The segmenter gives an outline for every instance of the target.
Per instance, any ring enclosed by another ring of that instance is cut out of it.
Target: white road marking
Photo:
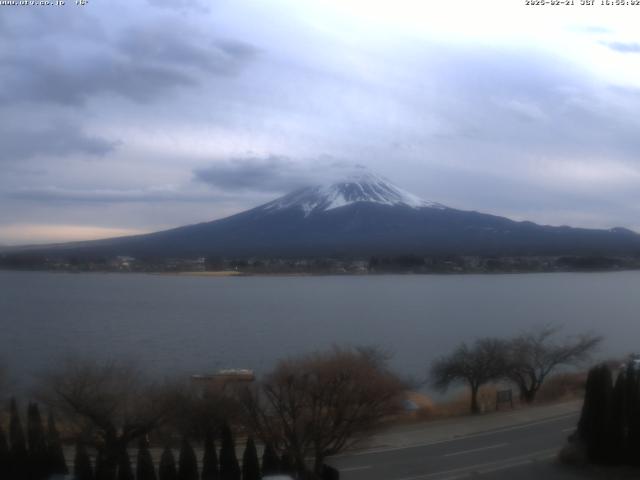
[[[373,467],[370,465],[366,465],[368,466],[360,466],[344,468],[340,469],[340,472],[349,472],[363,470],[370,469]]]
[[[415,476],[398,478],[393,480],[427,480],[434,477],[450,474],[454,476],[444,477],[440,480],[455,480],[464,476],[465,478],[470,473],[480,471],[485,473],[507,469],[526,464],[535,459],[547,459],[552,457],[557,453],[557,449],[551,449],[536,452],[529,454],[510,458],[499,461],[489,462],[463,467],[420,475]]]
[[[479,473],[483,474],[490,473],[515,467],[533,463],[537,461],[551,459],[557,457],[557,450],[552,450],[545,454],[531,458],[515,461],[509,461],[503,464],[493,467],[479,469]]]
[[[522,411],[517,411],[517,410],[512,413],[508,411],[495,412],[487,414],[488,417],[494,415],[497,417],[515,419],[518,423],[516,424],[538,421],[523,418]],[[580,408],[565,408],[545,418],[546,419],[578,414],[580,413]],[[402,428],[402,434],[419,432],[424,430],[424,426],[407,427]],[[456,418],[450,418],[448,419],[437,420],[432,423],[445,425],[448,423],[455,423]],[[483,421],[483,416],[475,418],[469,415],[468,420],[469,423],[475,423]]]
[[[572,428],[567,428],[562,430],[561,432],[563,433],[572,432],[576,430],[576,427],[570,427]]]
[[[445,457],[450,457],[462,455],[470,453],[492,449],[500,448],[504,447],[508,445],[508,443],[500,443],[502,444],[497,444],[478,448],[461,451],[456,452],[443,455]]]

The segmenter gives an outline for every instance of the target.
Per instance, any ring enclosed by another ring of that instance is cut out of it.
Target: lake
[[[154,375],[183,375],[211,372],[224,367],[249,368],[264,373],[280,358],[337,344],[378,345],[394,353],[392,366],[401,373],[423,379],[430,361],[462,342],[486,335],[507,336],[543,323],[564,324],[567,335],[588,331],[606,335],[599,356],[620,355],[640,350],[640,272],[497,275],[413,275],[285,277],[202,277],[136,274],[78,274],[0,271],[0,356],[16,380],[24,384],[61,357],[79,354],[100,358],[133,358]]]

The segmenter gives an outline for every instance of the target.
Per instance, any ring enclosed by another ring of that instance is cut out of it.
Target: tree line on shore
[[[170,272],[215,271],[236,271],[251,274],[278,273],[352,273],[356,274],[371,273],[490,273],[513,272],[576,271],[603,271],[640,268],[640,255],[609,256],[597,255],[550,256],[532,255],[468,255],[446,254],[419,255],[408,253],[401,255],[352,256],[316,257],[253,257],[225,258],[214,256],[196,256],[183,258],[148,256],[139,257],[92,255],[46,255],[25,251],[12,252],[0,252],[0,269],[21,270],[96,271]]]
[[[324,464],[327,457],[341,452],[353,445],[384,420],[400,412],[405,384],[387,366],[388,357],[375,348],[337,348],[283,360],[259,382],[249,384],[235,383],[155,382],[149,380],[130,364],[119,362],[104,363],[76,358],[58,364],[42,377],[32,396],[56,414],[62,427],[59,435],[52,415],[45,435],[36,403],[29,405],[26,437],[22,432],[17,402],[12,400],[8,418],[8,438],[4,433],[2,413],[0,417],[0,478],[12,480],[41,480],[54,473],[62,474],[66,471],[60,438],[68,445],[76,445],[75,461],[70,469],[77,480],[214,480],[253,480],[270,473],[283,472],[299,480],[333,479],[336,472]],[[155,470],[149,449],[151,445],[163,451]],[[234,435],[245,444],[241,462],[236,456]],[[136,446],[138,450],[134,469],[128,451]],[[204,452],[200,462],[196,458],[195,450]],[[220,449],[216,449],[214,439],[220,439]],[[257,460],[262,448],[262,462]]]
[[[452,384],[461,383],[466,384],[470,391],[470,413],[480,413],[481,409],[478,399],[479,388],[490,382],[507,381],[515,385],[519,393],[520,400],[525,403],[532,403],[548,376],[559,367],[579,364],[588,359],[603,338],[592,334],[583,334],[573,338],[566,338],[561,341],[556,340],[559,327],[545,326],[521,334],[511,339],[488,337],[478,339],[472,344],[462,343],[450,354],[437,359],[431,366],[430,373],[431,384],[437,389],[445,392]]]

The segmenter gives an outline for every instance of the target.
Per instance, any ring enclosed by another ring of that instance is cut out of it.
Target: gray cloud
[[[203,3],[197,0],[146,0],[151,6],[173,10],[177,10],[188,11],[190,10],[202,13],[208,12],[209,10]]]
[[[67,123],[62,123],[45,128],[35,129],[27,125],[17,127],[5,125],[0,125],[0,143],[3,147],[0,151],[0,162],[13,162],[40,156],[63,156],[75,154],[83,154],[93,156],[102,156],[114,150],[118,143],[84,133],[78,125]]]
[[[134,203],[181,202],[223,201],[222,196],[209,193],[195,193],[172,189],[153,188],[120,190],[110,189],[96,189],[88,190],[64,188],[51,186],[39,188],[23,188],[7,192],[5,196],[9,198],[38,202],[56,202],[76,204],[99,203]]]
[[[119,43],[120,52],[130,59],[157,67],[162,66],[166,68],[190,68],[209,72],[214,74],[225,75],[235,74],[242,65],[256,55],[258,51],[255,47],[243,42],[224,39],[216,39],[201,35],[196,32],[190,32],[167,25],[155,25],[145,29],[133,28],[126,31]]]
[[[79,46],[73,46],[68,50],[51,46],[46,49],[40,49],[35,45],[26,52],[24,46],[14,49],[6,49],[0,56],[0,75],[3,79],[4,88],[0,92],[0,104],[11,104],[19,101],[48,102],[71,106],[84,104],[91,97],[102,94],[113,94],[138,102],[148,102],[162,97],[165,92],[174,88],[201,85],[206,75],[234,75],[257,54],[258,50],[247,43],[233,40],[216,38],[183,24],[177,25],[166,22],[160,22],[150,25],[137,25],[118,33],[114,42],[104,37],[89,39]]]
[[[622,53],[640,53],[640,43],[611,42],[600,42],[605,46],[615,51]]]
[[[286,157],[273,155],[264,158],[254,157],[238,158],[223,162],[216,163],[207,167],[194,170],[194,179],[222,190],[243,190],[279,192],[296,188],[312,182],[307,166],[302,166]]]
[[[116,94],[140,102],[147,102],[158,97],[161,93],[171,88],[196,84],[194,79],[184,73],[174,69],[147,63],[139,63],[131,58],[120,58],[116,55],[105,55],[100,58],[87,59],[81,64],[72,65],[62,58],[53,55],[48,58],[21,58],[5,59],[5,70],[10,70],[4,75],[10,88],[0,95],[0,104],[10,104],[16,101],[49,102],[65,105],[78,106],[85,103],[90,97],[100,94]]]
[[[480,51],[451,51],[446,62],[434,72],[440,88],[440,98],[432,105],[446,126],[445,131],[451,140],[464,139],[469,149],[460,156],[475,156],[474,148],[468,141],[483,141],[485,153],[492,149],[511,149],[515,171],[520,153],[524,148],[531,155],[581,156],[591,157],[606,149],[608,155],[631,157],[640,146],[640,139],[637,134],[638,121],[625,110],[632,105],[640,105],[640,99],[629,91],[609,88],[596,82],[575,66],[559,60],[528,52],[514,53],[498,49]],[[523,127],[523,122],[513,122],[514,117],[535,124],[535,128]]]
[[[341,177],[363,167],[355,163],[336,159],[330,156],[321,156],[311,161],[296,161],[284,156],[271,155],[264,157],[251,157],[237,158],[212,164],[204,168],[195,169],[193,173],[194,179],[224,191],[237,191],[275,193],[286,193],[297,188],[316,184]]]

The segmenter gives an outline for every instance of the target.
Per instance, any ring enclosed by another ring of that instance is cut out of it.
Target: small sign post
[[[513,401],[513,396],[512,391],[513,390],[509,389],[507,390],[503,390],[497,391],[496,396],[496,410],[498,410],[501,403],[509,403],[512,409],[514,408]]]

